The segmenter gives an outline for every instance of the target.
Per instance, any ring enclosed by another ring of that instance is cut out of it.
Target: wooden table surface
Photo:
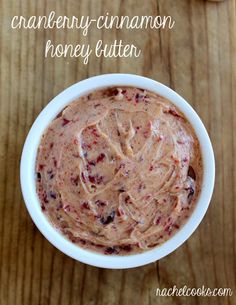
[[[0,46],[1,54],[0,160],[0,305],[52,305],[56,304],[69,305],[86,305],[175,304],[236,304],[236,128],[235,73],[236,69],[235,52],[235,1],[210,2],[202,0],[158,0],[154,1],[66,0],[61,1],[45,0],[40,1],[32,0],[17,1],[1,0],[0,10],[1,22]],[[199,114],[208,130],[213,143],[216,160],[216,180],[213,198],[207,214],[198,229],[186,243],[173,253],[157,262],[143,267],[127,270],[108,270],[91,267],[73,260],[55,249],[41,234],[33,223],[24,205],[19,184],[19,164],[23,143],[33,121],[45,105],[57,94],[70,85],[90,76],[112,72],[134,73],[153,78],[173,88],[191,103]],[[54,9],[58,15],[83,15],[98,16],[107,12],[114,15],[171,15],[177,23],[172,30],[147,30],[131,32],[127,30],[92,30],[87,37],[82,38],[81,30],[12,30],[10,26],[11,18],[15,15],[46,15]],[[91,57],[87,66],[78,58],[44,58],[44,46],[49,38],[55,43],[90,43],[93,47],[99,38],[110,44],[115,39],[123,39],[125,43],[134,43],[142,49],[141,58],[118,58],[108,59]],[[235,291],[232,297],[155,297],[156,287],[167,288],[175,286],[180,287],[229,287]]]

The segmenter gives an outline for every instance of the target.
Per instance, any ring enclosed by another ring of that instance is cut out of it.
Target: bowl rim
[[[201,120],[193,108],[177,93],[163,84],[152,79],[138,75],[121,73],[113,73],[94,76],[81,81],[69,87],[60,93],[49,102],[43,109],[35,120],[26,138],[23,149],[20,164],[20,178],[21,188],[25,204],[30,215],[35,224],[47,240],[63,253],[81,262],[98,267],[114,269],[122,269],[142,266],[160,259],[166,256],[175,250],[187,240],[194,232],[202,220],[208,208],[213,192],[215,177],[215,162],[213,150],[209,136]],[[48,125],[64,107],[77,98],[95,90],[105,88],[111,86],[131,86],[146,89],[158,94],[168,99],[179,108],[189,121],[193,128],[199,141],[203,159],[203,175],[202,188],[197,201],[193,212],[184,225],[172,237],[162,244],[150,250],[140,253],[121,256],[111,256],[90,251],[82,248],[68,240],[55,228],[51,224],[41,209],[39,200],[36,192],[35,167],[36,156],[38,147],[42,134]]]

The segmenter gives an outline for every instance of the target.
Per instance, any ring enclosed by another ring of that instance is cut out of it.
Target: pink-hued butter
[[[58,117],[54,119],[43,134],[38,151],[36,166],[37,182],[37,191],[43,211],[53,225],[65,236],[78,245],[89,249],[107,254],[130,254],[147,250],[156,246],[167,240],[182,226],[193,211],[201,187],[202,177],[202,161],[200,147],[192,127],[180,111],[168,100],[151,92],[142,89],[127,87],[109,88],[93,92],[69,104]]]

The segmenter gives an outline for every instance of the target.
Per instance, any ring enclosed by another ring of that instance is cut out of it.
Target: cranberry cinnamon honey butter
[[[192,127],[184,115],[168,100],[150,91],[131,87],[113,87],[93,92],[72,102],[52,121],[43,134],[38,150],[36,165],[37,193],[40,200],[42,210],[54,227],[72,242],[84,248],[110,255],[122,255],[142,252],[162,244],[177,232],[186,221],[193,211],[201,188],[202,176],[202,158],[198,140]]]

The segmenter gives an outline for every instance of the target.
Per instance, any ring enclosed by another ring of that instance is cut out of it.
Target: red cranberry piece
[[[104,152],[103,154],[102,152],[97,158],[97,163],[100,162],[102,162],[104,160],[105,156]]]
[[[88,202],[83,202],[82,205],[83,208],[89,210],[90,210],[90,208]]]
[[[53,161],[55,167],[57,167],[57,160],[55,158]]]
[[[156,223],[157,226],[159,224],[162,217],[160,215],[156,220],[155,224]]]
[[[88,177],[89,181],[93,184],[100,184],[103,180],[103,176],[99,176],[97,175],[93,176],[89,175]]]
[[[130,201],[130,197],[128,196],[126,196],[124,200],[125,200],[125,203],[133,203]]]
[[[79,240],[82,245],[85,245],[86,244],[86,240],[82,239]]]
[[[115,215],[115,211],[112,211],[111,214],[106,217],[102,217],[100,220],[103,225],[106,225],[114,221]]]
[[[95,166],[96,164],[96,162],[94,161],[88,161],[88,164],[91,166]]]
[[[85,184],[86,182],[86,178],[83,172],[81,174],[82,180]]]
[[[106,203],[104,201],[100,200],[96,200],[95,203],[96,205],[101,206],[106,206]]]
[[[71,121],[65,118],[63,118],[62,126],[64,127],[66,125]]]
[[[107,254],[117,254],[118,253],[116,248],[114,247],[109,247],[105,249],[104,253]]]
[[[172,226],[170,225],[169,225],[165,227],[164,231],[169,233],[170,234],[172,230]]]
[[[43,194],[43,198],[42,198],[44,203],[48,204],[47,203],[49,202],[47,196],[47,194]]]
[[[130,252],[132,250],[132,246],[129,244],[127,245],[121,246],[121,249],[127,252]]]
[[[114,89],[112,92],[113,95],[118,95],[119,92],[118,89]]]
[[[88,178],[91,183],[95,183],[95,177],[93,176],[88,176]]]
[[[70,205],[66,205],[64,208],[64,210],[70,212]]]
[[[175,111],[176,110],[170,109],[169,109],[168,113],[178,118],[179,118],[183,119],[184,118]]]
[[[42,170],[43,169],[45,165],[43,164],[39,164],[39,170]]]

